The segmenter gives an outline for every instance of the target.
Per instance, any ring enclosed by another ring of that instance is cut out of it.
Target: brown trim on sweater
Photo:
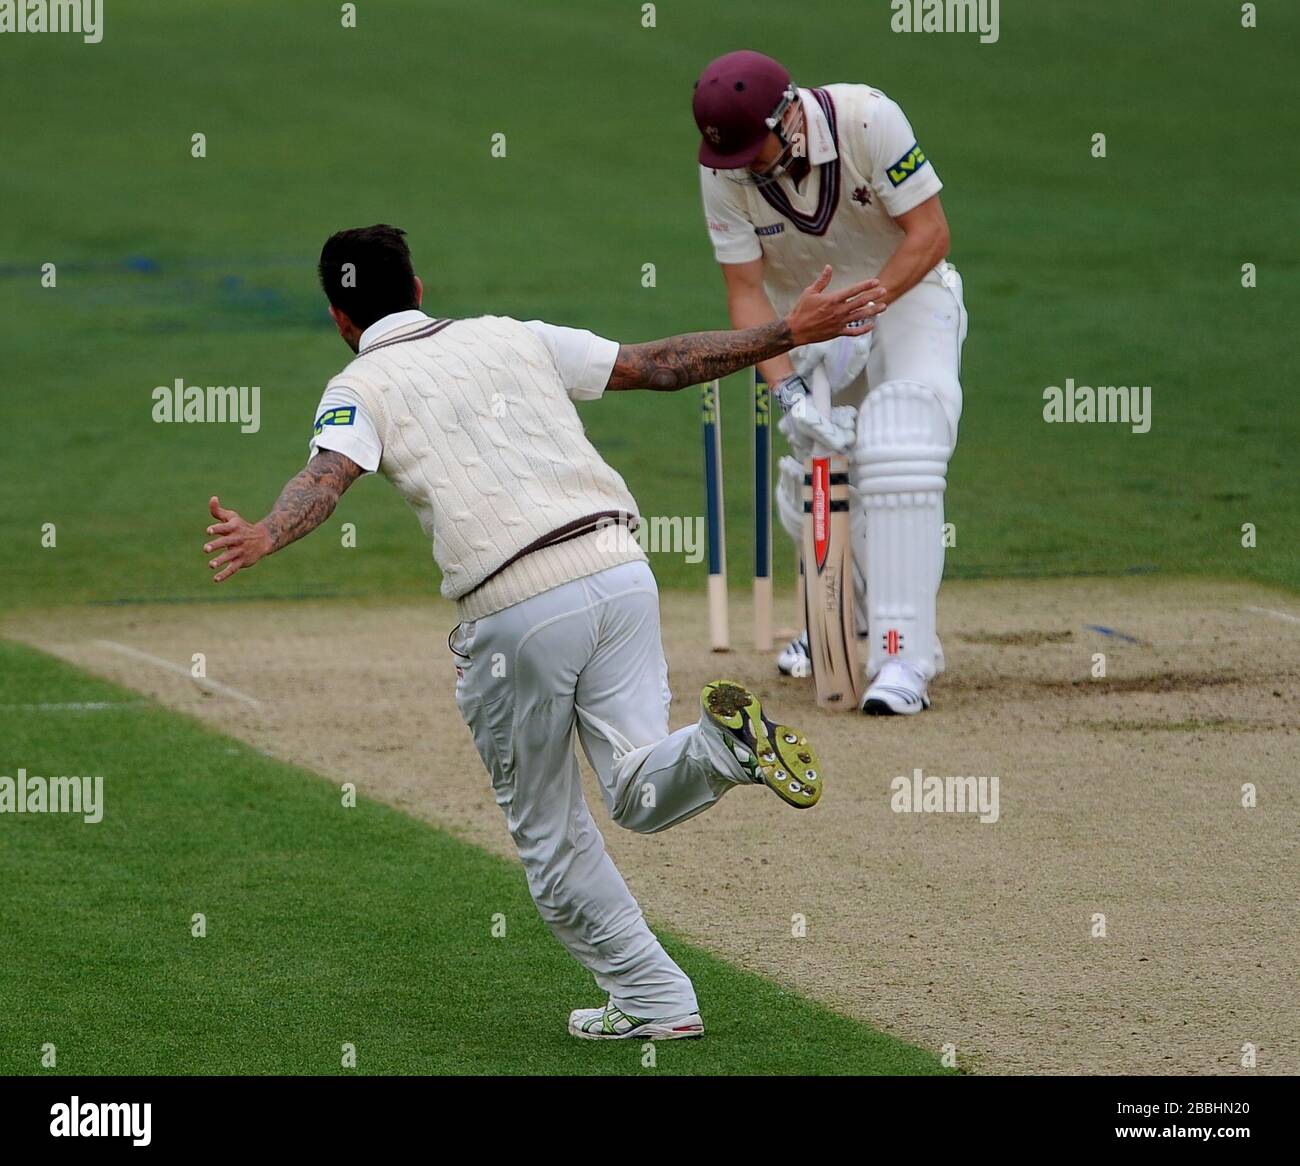
[[[368,355],[379,349],[400,343],[430,337],[456,321],[450,319],[437,319],[428,324],[419,326],[416,331],[408,334],[380,341],[359,351],[358,356]]]
[[[524,557],[537,551],[566,542],[601,529],[610,524],[624,525],[631,531],[636,530],[640,520],[629,512],[620,509],[599,512],[573,520],[541,536],[514,554],[466,592],[457,597],[458,601],[464,600]]]

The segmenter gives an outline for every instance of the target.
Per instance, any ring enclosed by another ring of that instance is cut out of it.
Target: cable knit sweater
[[[359,355],[330,383],[348,386],[363,400],[384,446],[379,468],[412,507],[433,543],[433,555],[443,574],[442,595],[457,600],[461,619],[477,619],[562,584],[621,563],[645,559],[644,553],[623,527],[614,526],[534,551],[499,569],[527,546],[565,525],[602,512],[636,513],[636,504],[621,476],[603,461],[588,439],[544,342],[520,322],[499,316],[444,322],[427,321],[402,328]]]

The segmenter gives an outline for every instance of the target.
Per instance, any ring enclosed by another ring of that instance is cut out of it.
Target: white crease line
[[[1300,617],[1281,611],[1251,606],[1246,606],[1245,610],[1255,613],[1270,616],[1288,622],[1300,624]]]
[[[119,653],[145,661],[191,680],[199,687],[205,691],[239,700],[255,708],[261,708],[261,702],[254,698],[232,687],[208,678],[194,677],[188,668],[127,645],[101,639],[94,642]]]
[[[138,707],[148,704],[143,700],[131,701],[64,702],[33,703],[0,705],[0,712],[31,711],[96,711],[114,708]]]

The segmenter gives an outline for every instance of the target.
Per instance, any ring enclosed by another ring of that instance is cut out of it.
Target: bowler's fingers
[[[216,573],[213,578],[213,583],[220,583],[234,574],[247,565],[243,559],[243,551],[241,549],[227,552],[208,564]]]
[[[203,549],[205,553],[210,553],[220,548],[242,544],[243,540],[242,534],[232,534],[217,538],[212,540],[205,544]]]
[[[867,320],[883,313],[888,305],[877,301],[863,301],[850,306],[852,310],[845,316],[848,322]]]
[[[874,324],[866,320],[851,321],[844,326],[838,335],[853,337],[861,336],[874,330]]]
[[[806,292],[820,293],[827,287],[832,277],[832,269],[829,265],[825,265],[820,274],[806,290]]]
[[[876,316],[883,313],[888,305],[884,300],[862,298],[842,306],[853,309],[851,318],[863,319]]]
[[[885,294],[886,289],[880,286],[879,279],[874,278],[849,286],[835,294],[843,301],[852,300],[867,293],[872,293],[871,298],[877,298]]]
[[[236,512],[222,508],[220,505],[218,496],[211,496],[209,503],[209,507],[212,517],[220,520],[227,521],[237,517]]]

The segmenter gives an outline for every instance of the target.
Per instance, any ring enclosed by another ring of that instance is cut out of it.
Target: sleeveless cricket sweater
[[[565,583],[625,562],[645,560],[644,553],[622,525],[590,530],[589,518],[613,512],[636,518],[636,503],[621,476],[605,463],[588,439],[545,343],[520,322],[499,316],[454,321],[428,320],[402,328],[361,353],[332,381],[356,391],[372,418],[383,447],[379,469],[417,513],[443,575],[441,594],[457,601],[461,620],[477,619]],[[556,531],[587,531],[533,550]]]

